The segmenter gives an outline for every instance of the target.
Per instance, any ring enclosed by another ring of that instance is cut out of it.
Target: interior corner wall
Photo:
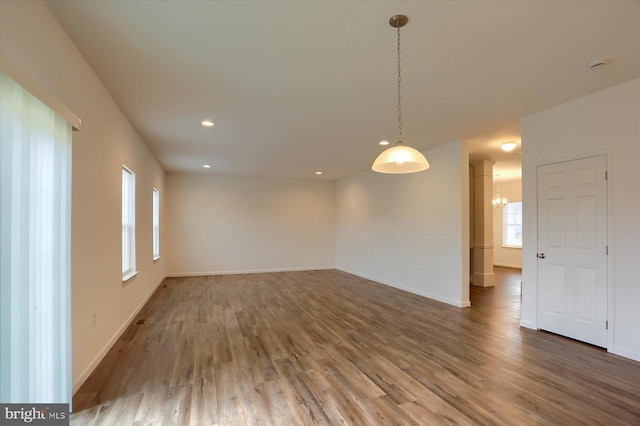
[[[493,209],[493,226],[494,248],[494,265],[499,266],[522,269],[522,248],[503,247],[503,218],[504,208],[497,207]],[[510,202],[515,202],[522,201],[522,181],[518,179],[516,180],[501,182],[499,185],[494,183],[493,198],[497,197],[498,188],[502,198],[506,198]]]
[[[608,318],[609,324],[608,350],[616,354],[640,361],[640,275],[637,270],[640,260],[640,170],[638,163],[640,158],[640,78],[526,117],[522,119],[523,179],[523,252],[522,327],[537,328],[537,177],[537,166],[597,155],[606,155],[608,164],[609,244]]]
[[[198,173],[167,173],[167,215],[171,245],[169,254],[168,274],[173,276],[325,269],[334,267],[335,239],[335,183],[331,181],[227,176]]]
[[[455,141],[424,152],[431,166],[426,172],[405,175],[386,175],[367,171],[338,181],[336,188],[337,211],[336,236],[336,268],[350,273],[460,307],[469,306],[469,162],[466,142]]]
[[[152,259],[152,187],[158,188],[163,206],[164,172],[95,74],[44,3],[37,1],[1,1],[0,6],[0,51],[31,77],[45,90],[83,120],[81,130],[73,133],[72,176],[72,333],[73,345],[72,374],[74,393],[88,376],[165,276],[164,258],[154,263]],[[136,251],[138,276],[123,285],[121,278],[121,184],[123,163],[136,173]],[[164,232],[161,236],[161,251],[164,246]],[[96,325],[92,324],[92,315],[95,311]],[[161,225],[164,216],[161,209]]]

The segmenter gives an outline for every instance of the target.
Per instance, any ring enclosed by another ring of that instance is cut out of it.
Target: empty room
[[[103,425],[268,425],[640,424],[640,2],[636,0],[481,1],[417,1],[1,0],[0,5],[1,124],[0,165],[0,423]]]

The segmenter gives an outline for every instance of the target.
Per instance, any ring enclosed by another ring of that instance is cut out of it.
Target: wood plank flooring
[[[498,267],[496,288],[471,288],[472,308],[460,309],[337,271],[318,271],[167,279],[74,397],[73,425],[308,425],[319,424],[388,425],[492,424],[517,425],[545,424],[564,425],[640,425],[640,363],[614,356],[601,349],[555,335],[520,328],[520,275],[518,271]]]

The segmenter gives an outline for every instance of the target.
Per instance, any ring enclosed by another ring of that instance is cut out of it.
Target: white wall
[[[532,328],[537,327],[537,263],[536,258],[537,230],[536,166],[601,154],[607,155],[609,175],[608,187],[609,209],[609,275],[608,308],[609,334],[608,351],[640,361],[640,275],[638,271],[640,259],[640,168],[637,164],[640,159],[640,78],[527,117],[522,119],[523,161],[523,215],[524,225],[523,266],[523,307],[521,325]]]
[[[493,221],[494,255],[494,265],[515,268],[522,268],[522,248],[503,247],[503,216],[504,208],[497,207],[493,209]],[[507,198],[508,202],[515,202],[522,201],[522,181],[518,179],[510,181],[502,182],[498,184],[494,182],[493,189],[493,198],[495,198],[499,189],[502,198]]]
[[[348,272],[457,306],[469,306],[469,162],[466,144],[455,141],[424,152],[431,166],[427,171],[408,175],[384,175],[368,171],[337,181],[336,267]]]
[[[82,131],[73,133],[72,270],[72,327],[73,349],[72,371],[75,391],[101,359],[114,341],[164,277],[164,258],[154,264],[152,260],[152,187],[158,188],[164,199],[164,175],[163,171],[107,91],[45,5],[38,1],[1,1],[0,6],[0,50],[55,98],[82,119]],[[140,274],[125,285],[121,281],[121,167],[124,162],[136,173],[137,264]],[[92,312],[96,312],[97,324],[92,326]]]
[[[202,174],[170,173],[166,177],[167,195],[166,218],[170,225],[168,238],[171,243],[167,272],[171,275],[214,274],[324,268],[330,268],[334,266],[335,200],[335,183],[326,181],[222,176]]]

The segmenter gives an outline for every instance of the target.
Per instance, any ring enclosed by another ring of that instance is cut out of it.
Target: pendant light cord
[[[398,75],[397,94],[398,126],[398,142],[401,143],[402,141],[402,122],[401,99],[401,47],[400,30],[400,26],[397,29],[397,67]]]

